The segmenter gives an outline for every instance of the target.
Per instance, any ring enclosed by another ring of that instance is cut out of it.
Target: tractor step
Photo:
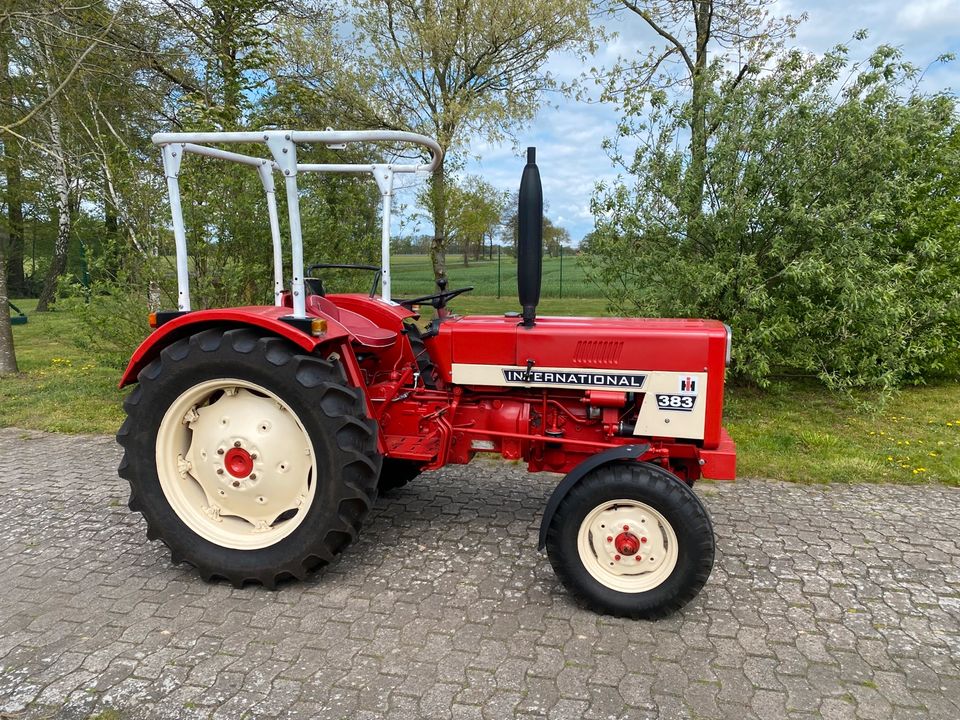
[[[440,448],[439,438],[435,435],[426,437],[414,436],[400,436],[395,435],[386,437],[387,453],[389,457],[424,462],[433,460],[439,452]]]

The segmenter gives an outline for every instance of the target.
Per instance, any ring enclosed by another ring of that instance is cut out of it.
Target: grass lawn
[[[13,300],[29,316],[28,324],[14,326],[14,340],[20,375],[0,380],[0,425],[69,433],[115,433],[124,417],[121,404],[124,394],[116,386],[123,368],[106,365],[75,346],[70,340],[74,322],[68,314],[56,312],[33,313],[37,300]]]
[[[858,413],[852,402],[828,393],[818,385],[793,383],[776,387],[768,391],[736,386],[728,389],[725,410],[725,424],[738,446],[738,476],[761,477],[804,482],[885,482],[908,483],[934,481],[960,487],[960,383],[952,382],[937,385],[905,388],[878,413]]]
[[[768,391],[736,386],[728,388],[725,422],[738,445],[739,475],[805,482],[889,482],[906,483],[936,481],[960,487],[960,382],[905,389],[879,413],[859,413],[849,401],[830,394],[814,384],[785,384]],[[29,323],[13,328],[21,375],[0,380],[0,425],[69,433],[114,433],[123,420],[122,393],[116,387],[122,368],[105,364],[76,347],[70,340],[74,322],[65,313],[34,314],[35,301],[16,301],[29,315]],[[545,298],[538,309],[544,314],[605,315],[605,300]],[[453,307],[460,313],[496,313],[518,309],[514,295],[501,298],[467,295],[456,300]]]

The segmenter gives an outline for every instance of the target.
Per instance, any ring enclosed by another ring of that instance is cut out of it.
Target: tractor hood
[[[458,385],[559,391],[610,390],[651,396],[641,415],[644,434],[680,436],[703,441],[706,446],[719,442],[724,370],[728,354],[729,330],[722,322],[710,320],[561,317],[538,317],[533,327],[521,326],[517,317],[473,316],[445,321],[434,346],[446,362],[439,363],[442,368],[450,367],[448,380]],[[677,408],[657,408],[657,403],[682,403]],[[708,385],[708,377],[717,379]]]

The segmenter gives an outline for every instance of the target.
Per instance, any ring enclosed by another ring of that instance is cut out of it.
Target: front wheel
[[[666,616],[687,604],[699,593],[711,572],[716,552],[712,524],[700,500],[687,485],[667,471],[648,463],[618,463],[601,467],[589,473],[575,485],[561,503],[549,526],[547,537],[548,557],[561,582],[581,604],[594,611],[618,616],[651,619]]]
[[[139,384],[124,402],[128,417],[117,437],[125,452],[118,472],[131,483],[130,508],[143,514],[150,538],[160,538],[171,550],[173,560],[193,564],[205,579],[223,577],[238,587],[249,581],[273,587],[279,579],[304,576],[307,572],[329,562],[354,539],[375,498],[381,458],[376,451],[376,427],[366,413],[362,391],[349,385],[340,364],[300,353],[286,341],[244,329],[211,329],[172,343],[139,374]]]

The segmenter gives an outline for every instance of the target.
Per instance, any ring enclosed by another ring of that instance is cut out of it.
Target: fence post
[[[559,293],[559,298],[563,299],[563,246],[561,243],[559,246],[559,286],[560,284]]]
[[[501,248],[499,244],[497,247],[498,270],[497,279],[497,298],[500,299],[501,295]]]

